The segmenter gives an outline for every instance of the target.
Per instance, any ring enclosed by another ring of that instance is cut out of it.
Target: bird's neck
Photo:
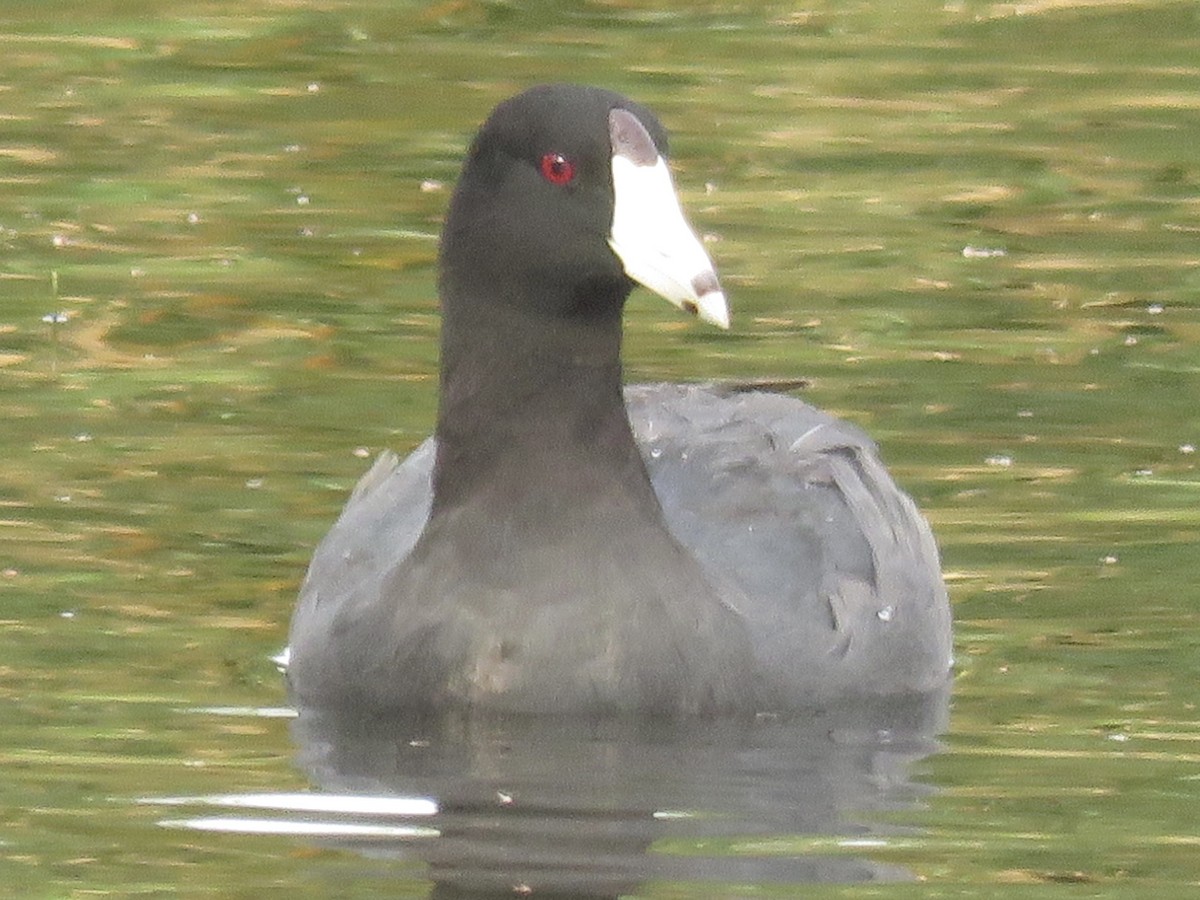
[[[487,298],[444,305],[440,401],[437,429],[438,454],[434,472],[434,515],[468,506],[473,514],[502,518],[508,527],[536,528],[539,522],[564,522],[576,515],[634,515],[644,521],[659,520],[660,509],[630,428],[622,394],[620,355],[622,302],[613,303],[609,312],[582,311],[572,316],[548,315],[523,303],[506,303],[493,286]]]

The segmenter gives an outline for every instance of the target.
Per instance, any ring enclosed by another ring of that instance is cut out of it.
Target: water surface
[[[1172,895],[1197,885],[1200,480],[1194,447],[1200,443],[1200,18],[1192,2],[898,2],[863,6],[626,2],[199,2],[167,15],[159,4],[55,2],[0,9],[0,755],[0,881],[12,895],[419,896],[468,888],[705,897],[804,894],[810,881],[836,880],[838,895],[868,895],[882,878],[889,894]],[[439,223],[467,140],[493,103],[531,83],[566,78],[607,85],[655,107],[672,132],[676,174],[693,221],[707,236],[735,308],[731,333],[705,329],[642,293],[629,303],[626,362],[631,379],[810,378],[806,398],[864,425],[935,525],[955,606],[958,668],[947,731],[936,746],[929,728],[806,729],[787,723],[647,733],[537,730],[509,722],[446,732],[362,736],[359,758],[314,754],[307,725],[273,713],[286,702],[274,663],[308,555],[373,454],[411,449],[433,424],[437,325],[433,269]],[[313,790],[434,797],[438,815],[388,823],[437,833],[354,840],[178,828],[192,818],[325,820],[325,814],[227,809],[204,799]],[[139,800],[195,799],[179,808]]]

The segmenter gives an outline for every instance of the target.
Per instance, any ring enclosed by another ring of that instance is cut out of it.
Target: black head
[[[623,153],[639,167],[658,165],[679,223],[702,259],[688,258],[687,266],[707,271],[706,290],[720,292],[706,255],[682,219],[665,166],[667,139],[663,127],[648,109],[608,90],[572,85],[545,85],[530,89],[498,105],[475,137],[449,209],[441,244],[442,297],[444,313],[451,318],[461,311],[456,307],[477,308],[481,303],[519,309],[522,313],[554,318],[617,319],[635,278],[665,296],[669,293],[629,260],[647,241],[638,233],[623,242],[637,250],[624,250],[614,238],[614,216],[619,190],[614,185],[614,158]],[[638,155],[622,147],[631,139],[641,147]],[[688,298],[668,296],[673,302],[693,308]],[[684,281],[689,283],[700,272],[689,272]],[[642,193],[640,186],[625,194]]]

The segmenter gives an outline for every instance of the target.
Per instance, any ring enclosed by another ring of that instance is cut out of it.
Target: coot
[[[298,706],[369,713],[458,710],[570,713],[720,714],[790,710],[838,702],[940,691],[951,663],[950,614],[936,547],[927,522],[887,474],[871,441],[857,428],[789,396],[692,385],[655,384],[621,388],[621,310],[636,282],[719,327],[728,327],[727,306],[709,257],[683,217],[668,171],[666,133],[650,110],[615,93],[585,86],[537,86],[498,105],[475,137],[449,206],[439,256],[443,340],[436,433],[403,461],[386,452],[363,478],[311,562],[291,625],[289,684]]]

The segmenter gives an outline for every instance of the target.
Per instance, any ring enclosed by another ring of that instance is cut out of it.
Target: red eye
[[[553,185],[567,185],[575,178],[575,166],[570,160],[558,153],[547,153],[541,158],[540,170],[543,177]]]

